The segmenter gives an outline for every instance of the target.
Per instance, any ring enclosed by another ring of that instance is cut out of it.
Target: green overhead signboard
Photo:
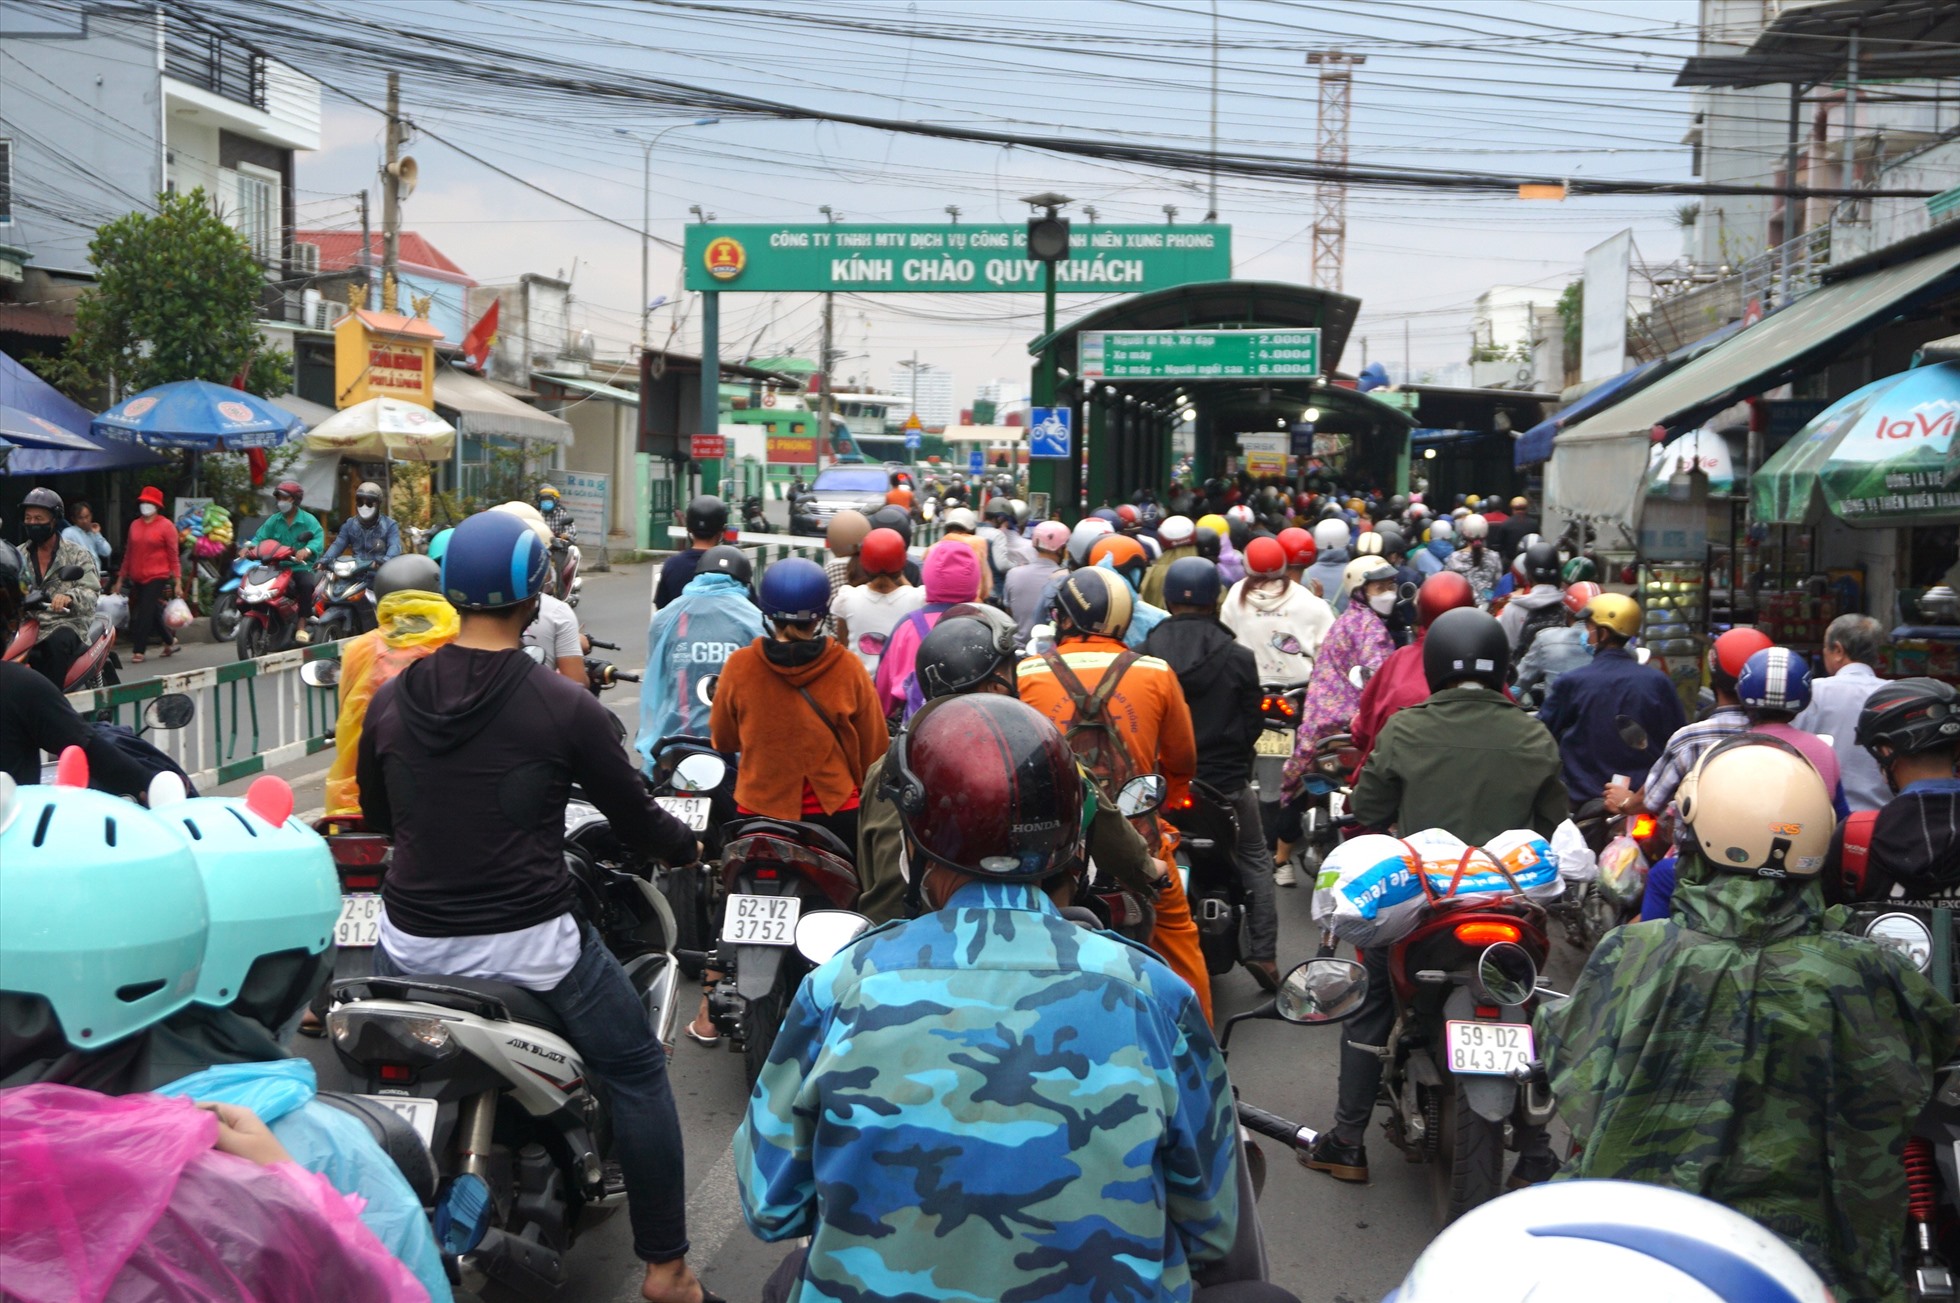
[[[685,288],[696,291],[810,292],[819,291],[970,293],[1043,290],[1045,267],[1027,257],[1025,225],[741,224],[687,225],[684,248]],[[1129,293],[1231,278],[1230,227],[1224,225],[1092,226],[1077,222],[1071,233],[1071,257],[1056,264],[1058,291],[1078,293]]]
[[[1079,343],[1079,373],[1084,380],[1251,378],[1269,379],[1312,378],[1320,376],[1320,332],[1317,328],[1282,330],[1189,330],[1121,332],[1082,332]]]

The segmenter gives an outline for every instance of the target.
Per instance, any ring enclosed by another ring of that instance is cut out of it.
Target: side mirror
[[[1304,647],[1296,636],[1282,631],[1274,633],[1269,641],[1270,647],[1284,654],[1295,655],[1304,654]]]
[[[714,698],[718,682],[719,675],[708,675],[698,683],[695,691],[698,700],[704,705],[711,705]]]
[[[333,687],[339,682],[341,665],[337,659],[324,659],[306,662],[300,669],[300,676],[303,682],[313,687],[320,688]]]
[[[1369,981],[1365,966],[1351,959],[1319,958],[1302,963],[1289,972],[1281,982],[1275,998],[1278,1014],[1286,1021],[1303,1024],[1331,1023],[1346,1020],[1359,1011],[1368,991]]]
[[[523,648],[524,653],[537,665],[543,666],[548,663],[547,655],[542,648],[532,645],[528,645]]]
[[[75,582],[81,580],[85,573],[83,567],[70,565],[59,569],[56,573],[56,578],[63,582]]]
[[[1119,791],[1116,802],[1119,812],[1126,817],[1134,818],[1149,814],[1161,806],[1167,791],[1167,781],[1159,774],[1146,774],[1129,780]]]
[[[869,919],[851,911],[823,910],[801,916],[796,926],[794,944],[799,953],[813,964],[820,965],[826,962],[871,926]]]
[[[1637,721],[1626,715],[1618,715],[1615,719],[1616,729],[1621,740],[1632,749],[1644,752],[1650,748],[1650,738],[1643,726]]]
[[[1348,679],[1351,685],[1357,689],[1364,689],[1368,681],[1372,677],[1374,672],[1372,668],[1361,665],[1355,665],[1349,670]]]
[[[144,720],[152,727],[169,730],[179,729],[189,725],[195,714],[195,702],[188,694],[173,693],[159,696],[148,703],[144,710]]]
[[[718,756],[697,752],[686,756],[676,765],[673,775],[673,785],[678,792],[712,792],[721,786],[727,775],[727,764]]]
[[[1535,964],[1528,953],[1515,944],[1500,942],[1487,947],[1478,959],[1475,979],[1476,987],[1490,1002],[1500,1005],[1520,1005],[1526,1002],[1537,988],[1538,976]]]

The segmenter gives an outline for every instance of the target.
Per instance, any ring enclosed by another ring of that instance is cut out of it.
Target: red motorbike
[[[292,569],[295,550],[268,538],[248,547],[247,555],[256,563],[243,577],[236,599],[237,626],[235,637],[239,660],[249,660],[292,647],[302,622]]]
[[[101,687],[116,639],[116,628],[110,620],[98,615],[91,622],[83,639],[81,651],[67,669],[61,686],[65,693]],[[24,663],[39,640],[42,626],[39,614],[49,608],[51,598],[44,588],[27,592],[23,600],[23,616],[14,637],[5,652],[5,661]],[[79,567],[70,566],[57,571],[55,577],[65,583],[82,579],[84,571]]]

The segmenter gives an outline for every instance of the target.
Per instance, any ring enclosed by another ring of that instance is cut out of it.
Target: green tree
[[[217,216],[201,188],[182,195],[160,194],[157,213],[133,213],[100,227],[89,247],[98,282],[78,303],[75,330],[63,355],[34,364],[51,382],[88,406],[113,387],[116,398],[167,382],[196,379],[228,384],[244,370],[249,391],[263,395],[288,392],[292,377],[291,355],[265,347],[256,326],[265,279],[246,239]]]
[[[1556,306],[1561,319],[1564,341],[1564,354],[1568,372],[1577,370],[1582,348],[1584,281],[1576,280],[1569,283],[1562,292]]]

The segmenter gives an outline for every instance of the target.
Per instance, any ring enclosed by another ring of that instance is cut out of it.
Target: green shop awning
[[[1960,451],[1954,439],[1956,421],[1960,421],[1960,362],[1943,362],[1898,373],[1860,388],[1813,419],[1759,469],[1752,488],[1757,519],[1770,523],[1805,524],[1817,518],[1819,498],[1835,515],[1855,526],[1889,527],[1960,522]]]

